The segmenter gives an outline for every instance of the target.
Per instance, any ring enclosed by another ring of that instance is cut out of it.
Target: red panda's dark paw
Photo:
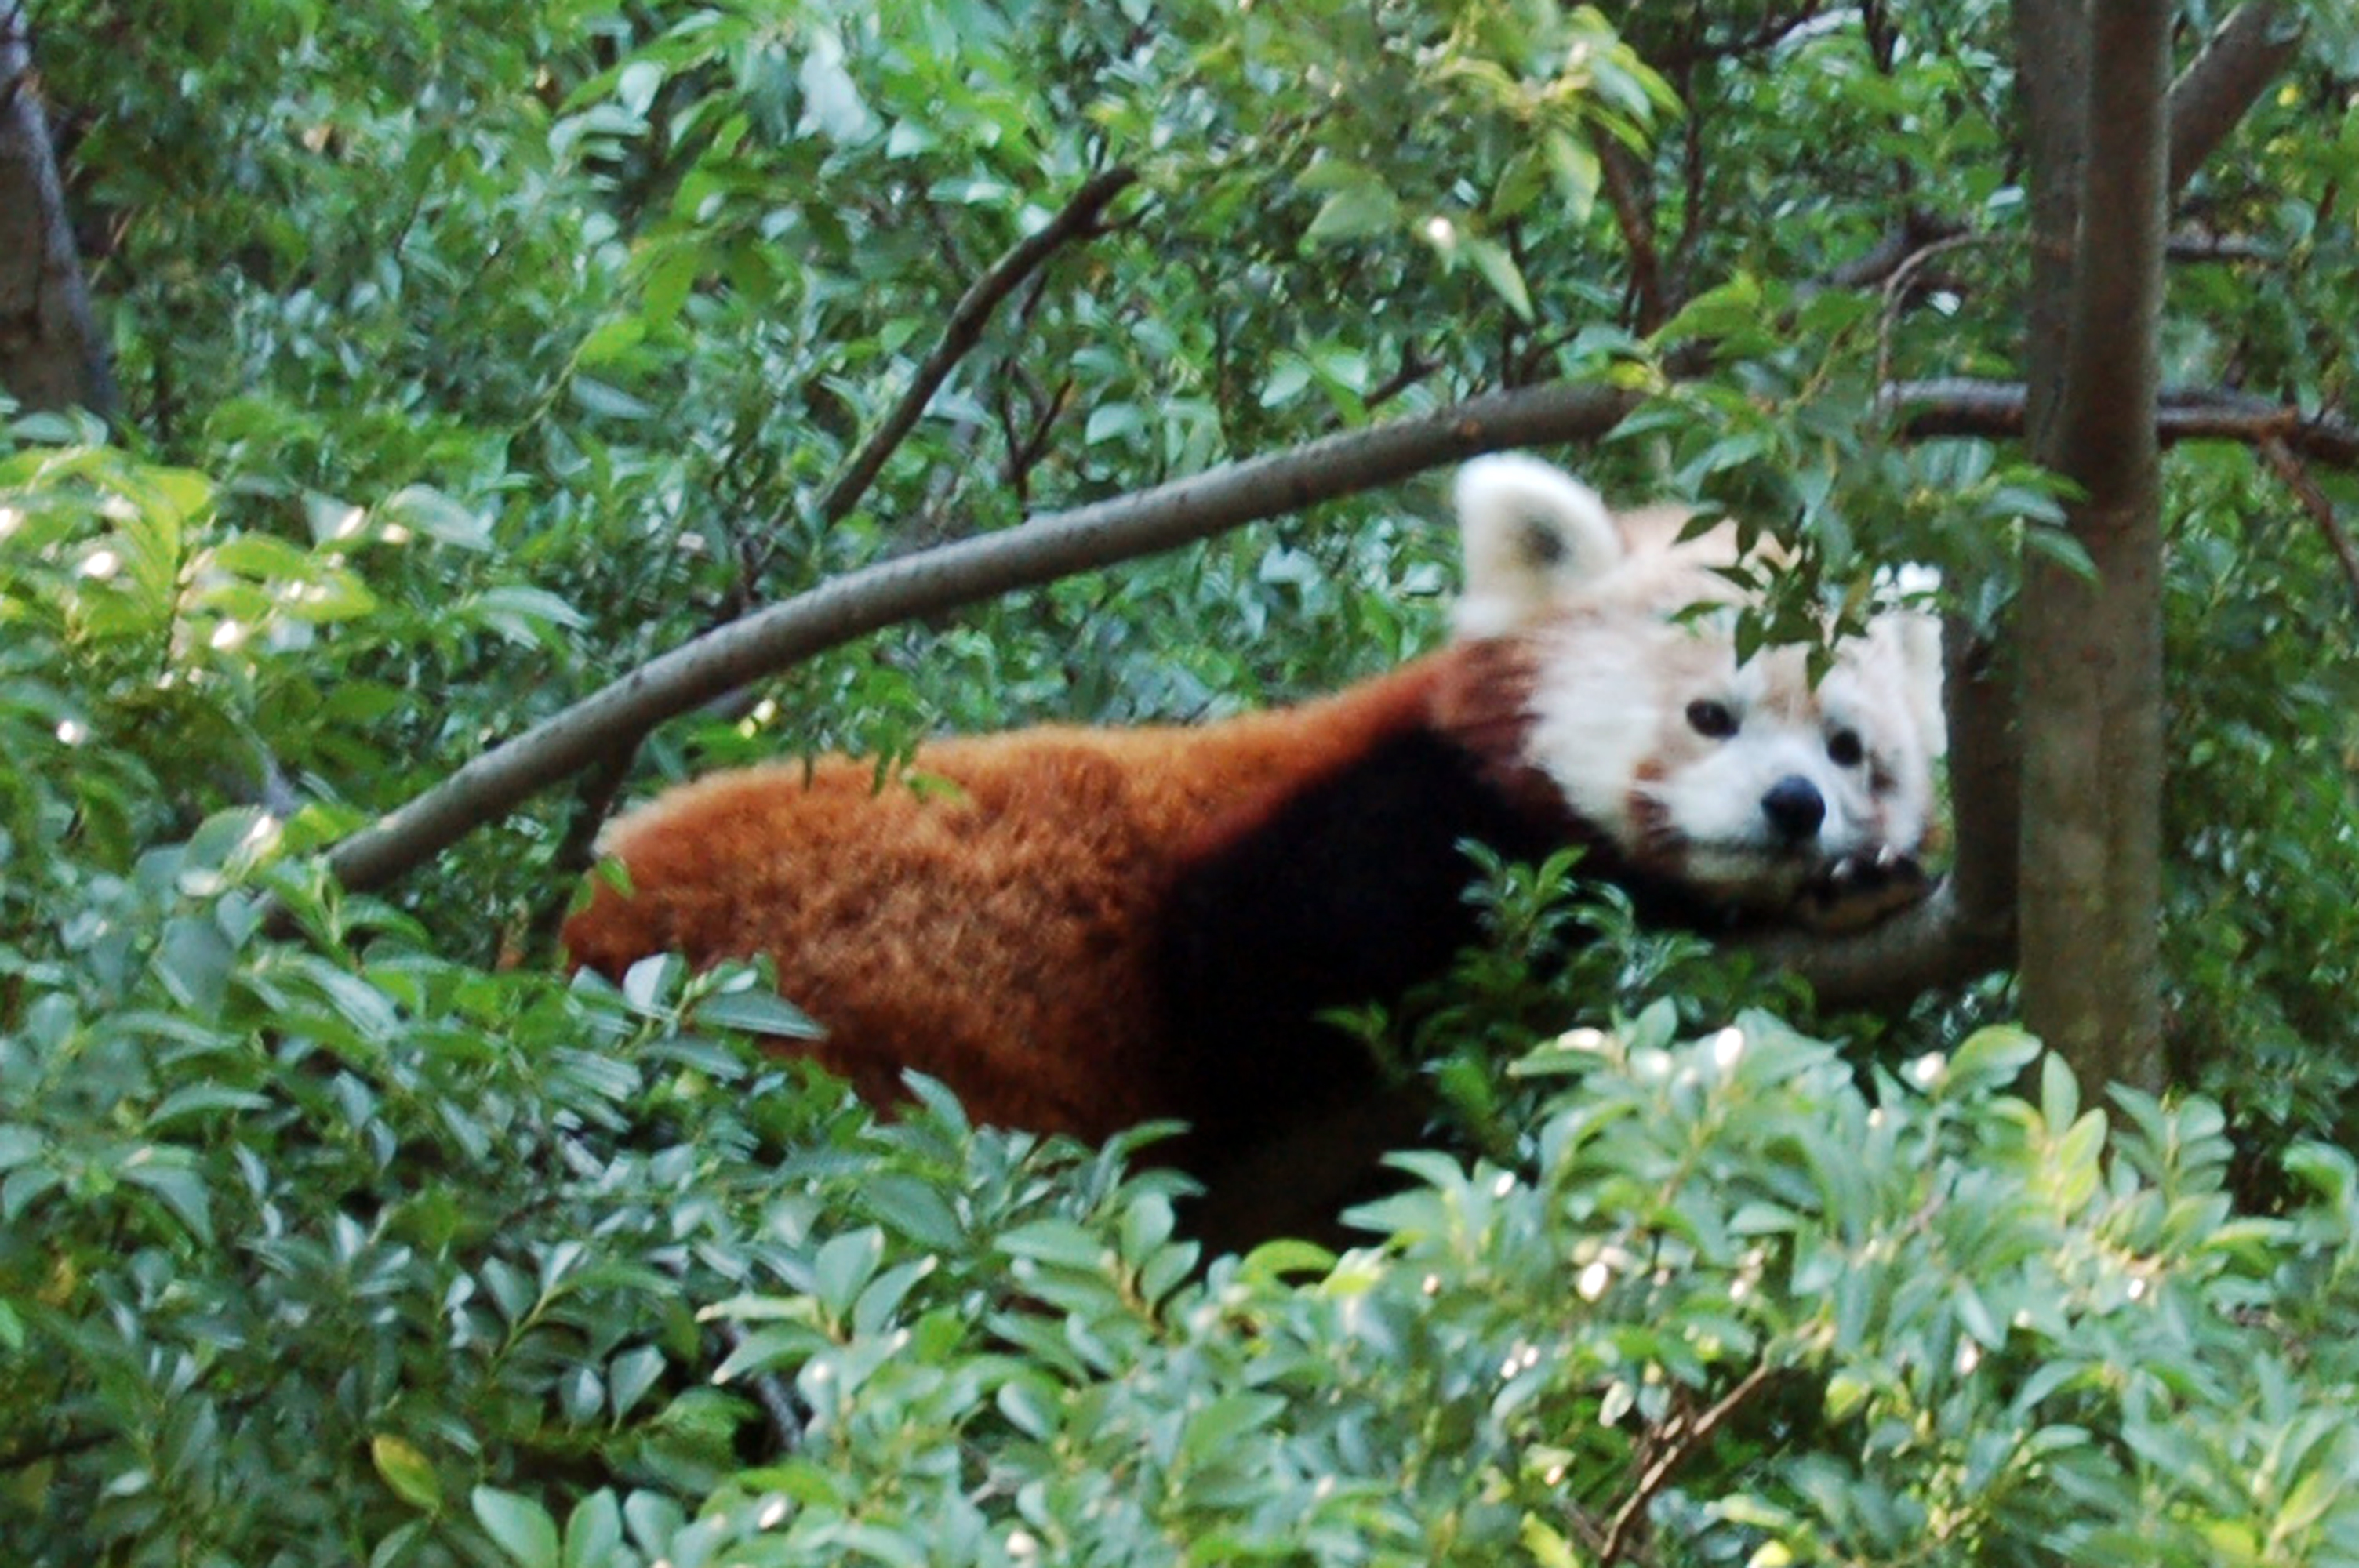
[[[1793,909],[1799,924],[1821,933],[1841,934],[1861,930],[1925,899],[1934,883],[1919,860],[1886,845],[1837,860],[1803,888]]]

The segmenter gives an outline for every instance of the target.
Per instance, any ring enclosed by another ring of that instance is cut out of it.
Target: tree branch
[[[2298,456],[2281,440],[2272,438],[2260,441],[2259,451],[2278,477],[2293,492],[2321,531],[2339,562],[2353,593],[2354,605],[2359,605],[2359,550],[2340,523],[2332,501],[2305,468]]]
[[[328,867],[349,890],[383,885],[542,788],[584,768],[654,725],[756,679],[884,626],[1183,545],[1238,525],[1379,487],[1484,451],[1600,438],[1635,405],[1633,394],[1557,382],[1472,399],[1427,416],[1330,437],[1289,451],[1228,464],[1211,471],[855,571],[676,648],[465,765],[443,783],[338,844],[327,856]]]
[[[1904,213],[1900,222],[1888,231],[1870,250],[1836,268],[1826,280],[1831,287],[1854,288],[1885,286],[1894,274],[1930,246],[1969,232],[1968,225],[1953,220],[1940,219],[1911,205]]]
[[[1948,762],[1953,854],[1950,874],[1962,979],[2007,962],[2014,955],[2018,904],[2022,752],[2016,713],[2017,683],[2011,646],[1980,635],[1964,617],[1952,615],[1945,621],[1943,698],[1948,731]]]
[[[939,341],[880,425],[873,431],[820,500],[821,520],[832,524],[849,515],[957,363],[973,346],[998,305],[1067,242],[1092,230],[1108,204],[1139,178],[1134,169],[1117,167],[1086,181],[1046,225],[1011,248],[966,290],[953,309]]]
[[[2213,33],[2199,55],[2171,86],[2169,94],[2169,190],[2180,190],[2296,53],[2303,23],[2275,0],[2246,0]]]
[[[1857,931],[1836,935],[1795,929],[1772,931],[1742,938],[1742,946],[1777,968],[1804,977],[1821,1006],[1832,1011],[1879,1010],[1902,1003],[1929,990],[1957,986],[2008,965],[2014,957],[2012,910],[1995,916],[1967,912],[1955,873],[1941,880],[1923,901]]]
[[[30,57],[29,32],[21,0],[0,2],[0,382],[22,406],[32,409],[87,408],[113,426],[120,417],[119,401],[104,343],[95,325],[75,249]]]
[[[2310,461],[2343,470],[2359,470],[2359,426],[2323,415],[2305,415],[2299,409],[2231,389],[2172,388],[2162,392],[2155,416],[2156,437],[2166,444],[2187,440],[2231,440],[2256,446],[2274,439]],[[1965,378],[1940,378],[1890,384],[1879,394],[1878,406],[1899,418],[1902,434],[1909,439],[1954,435],[2008,439],[2026,438],[2026,393],[2021,384]]]
[[[1908,303],[1919,275],[1935,258],[1956,250],[1990,243],[1994,236],[1972,232],[1959,232],[1932,240],[1892,266],[1882,283],[1883,304],[1879,318],[1875,372],[1879,386],[1889,384],[1895,340],[1903,308]]]
[[[1719,1400],[1683,1426],[1676,1419],[1667,1426],[1665,1449],[1644,1471],[1636,1488],[1615,1512],[1597,1553],[1601,1565],[1620,1562],[1647,1506],[1658,1496],[1687,1457],[1701,1446],[1738,1410],[1767,1384],[1776,1369],[1766,1360],[1752,1368]]]
[[[1184,545],[1242,524],[1386,485],[1485,450],[1599,438],[1636,404],[1632,394],[1552,382],[1471,400],[1431,414],[1326,438],[1297,449],[1226,465],[1209,472],[870,567],[715,630],[664,655],[464,766],[448,780],[334,847],[327,863],[348,889],[378,888],[543,788],[598,762],[649,728],[756,679],[885,626]],[[2271,434],[2314,460],[2359,469],[2359,429],[2224,393],[2184,394],[2161,416],[2164,438],[2224,438],[2256,442]],[[1886,391],[1883,405],[1904,414],[1907,435],[2020,436],[2025,391],[2004,384],[1954,380],[1901,384]],[[1865,935],[1805,943],[1828,949],[1826,973],[1836,974]],[[1918,922],[1908,941],[1934,939]]]
[[[1666,295],[1653,216],[1649,209],[1647,172],[1627,149],[1610,137],[1600,137],[1597,147],[1603,189],[1630,256],[1629,286],[1636,301],[1636,330],[1642,334],[1651,333],[1668,319],[1671,309]]]
[[[2162,1066],[2158,937],[2162,770],[2161,526],[2158,446],[2159,341],[2168,183],[2169,0],[2062,1],[2085,31],[2090,72],[2076,86],[2086,131],[2075,167],[2035,166],[2032,184],[2068,180],[2079,189],[2060,394],[2050,433],[2036,455],[2076,484],[2065,523],[2093,568],[2083,573],[2042,557],[2026,561],[2012,640],[2019,657],[2024,803],[2020,852],[2020,981],[2027,1022],[2069,1061],[2093,1094],[2117,1081],[2158,1091]]]

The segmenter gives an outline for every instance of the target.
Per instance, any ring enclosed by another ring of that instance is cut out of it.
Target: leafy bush
[[[642,965],[620,991],[432,959],[398,919],[275,881],[312,927],[383,930],[363,961],[259,939],[234,817],[144,859],[113,909],[125,963],[70,955],[33,978],[0,1061],[0,1238],[7,1535],[26,1562],[706,1563],[1329,1561],[1333,1563],[2328,1561],[2359,1547],[2359,1454],[2342,1418],[2359,1372],[2343,1335],[2359,1255],[2359,1165],[2311,1145],[2288,1165],[2305,1201],[2273,1218],[2235,1214],[2217,1110],[2120,1095],[2118,1132],[2049,1059],[2032,1100],[2009,1095],[2036,1048],[2001,1029],[1864,1083],[1836,1051],[1756,1013],[1688,1041],[1669,1002],[1525,1054],[1509,1075],[1537,1107],[1495,1162],[1404,1155],[1405,1189],[1359,1213],[1372,1245],[1334,1258],[1296,1242],[1207,1262],[1174,1227],[1174,1185],[1100,1153],[969,1128],[939,1093],[882,1127],[835,1087],[745,1052],[730,1034],[800,1029],[747,970],[688,979],[668,960]]]

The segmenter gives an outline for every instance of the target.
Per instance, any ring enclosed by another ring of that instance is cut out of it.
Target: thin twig
[[[1892,351],[1899,316],[1917,276],[1930,262],[1940,255],[1977,244],[1990,243],[1994,236],[1974,232],[1961,232],[1938,239],[1917,249],[1897,265],[1884,283],[1877,341],[1876,380],[1879,386],[1890,384]]]
[[[1669,1482],[1675,1470],[1771,1378],[1775,1369],[1766,1361],[1755,1367],[1737,1384],[1680,1431],[1673,1422],[1664,1451],[1645,1469],[1634,1492],[1614,1513],[1598,1555],[1601,1565],[1618,1562],[1648,1504]]]
[[[2359,554],[2347,532],[2342,526],[2332,502],[2296,453],[2283,440],[2273,436],[2259,440],[2258,449],[2276,474],[2293,492],[2318,526],[2336,556],[2352,589],[2354,605],[2359,605]]]
[[[1116,168],[1088,179],[1049,222],[1015,245],[969,287],[954,308],[939,341],[886,417],[864,442],[818,503],[821,519],[831,525],[850,514],[958,362],[979,340],[989,319],[1000,303],[1067,242],[1093,231],[1107,205],[1139,178],[1131,168]]]
[[[1681,73],[1699,64],[1749,57],[1779,47],[1792,33],[1818,20],[1827,10],[1818,0],[1806,0],[1789,8],[1772,8],[1756,24],[1729,37],[1714,39],[1706,27],[1697,27],[1684,38],[1648,45],[1644,50],[1652,65],[1667,75]],[[1635,22],[1640,14],[1634,9],[1630,21]]]
[[[1369,390],[1364,399],[1364,407],[1373,413],[1440,368],[1440,362],[1427,357],[1413,341],[1405,347],[1399,365],[1390,376]]]
[[[1603,186],[1630,257],[1630,287],[1636,304],[1636,330],[1642,334],[1653,332],[1669,316],[1653,219],[1646,205],[1645,173],[1633,154],[1612,138],[1601,138],[1598,149]]]
[[[11,1475],[37,1465],[49,1463],[88,1452],[124,1436],[120,1432],[107,1428],[90,1428],[0,1452],[0,1474]]]
[[[1937,217],[1913,205],[1905,210],[1901,221],[1865,253],[1835,268],[1825,280],[1830,286],[1845,288],[1861,288],[1883,285],[1896,270],[1930,244],[1967,232],[1966,224]]]

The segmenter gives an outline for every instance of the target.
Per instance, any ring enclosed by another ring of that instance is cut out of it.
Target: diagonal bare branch
[[[1187,544],[1250,522],[1379,487],[1483,451],[1600,438],[1635,405],[1631,393],[1559,383],[1474,398],[1425,416],[1339,435],[1028,523],[1016,529],[961,540],[853,572],[690,641],[462,767],[448,780],[338,844],[328,855],[329,869],[351,890],[379,887],[541,789],[593,763],[658,723],[813,654],[891,624]]]
[[[2333,503],[2293,450],[2280,438],[2269,436],[2257,443],[2261,454],[2282,482],[2289,488],[2321,533],[2337,559],[2352,589],[2354,604],[2359,604],[2359,550],[2339,520]]]
[[[821,520],[832,524],[849,515],[961,359],[973,347],[996,308],[1064,244],[1093,231],[1107,206],[1139,178],[1131,168],[1116,168],[1089,178],[1047,224],[1012,247],[967,289],[955,306],[938,341],[885,418],[867,438],[820,500]]]
[[[1766,1360],[1752,1368],[1719,1400],[1687,1423],[1676,1419],[1666,1425],[1664,1450],[1648,1465],[1633,1491],[1614,1516],[1598,1552],[1598,1561],[1603,1565],[1619,1562],[1633,1542],[1647,1509],[1689,1456],[1701,1448],[1722,1424],[1761,1390],[1776,1374],[1775,1367]]]

